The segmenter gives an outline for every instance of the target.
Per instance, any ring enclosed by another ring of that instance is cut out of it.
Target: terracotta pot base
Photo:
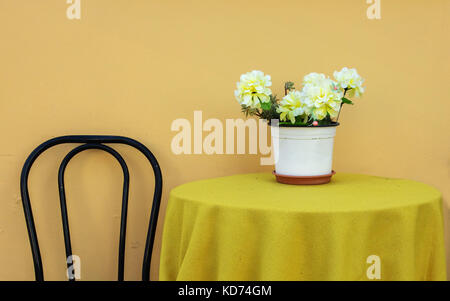
[[[273,173],[276,177],[277,182],[285,184],[298,185],[312,185],[325,184],[330,182],[332,176],[336,173],[334,170],[329,174],[322,175],[316,176],[297,176],[283,175],[277,174],[275,170],[274,169]]]

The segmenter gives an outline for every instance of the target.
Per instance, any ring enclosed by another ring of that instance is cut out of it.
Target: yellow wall
[[[203,110],[203,118],[241,118],[240,110],[232,92],[240,74],[256,68],[272,75],[275,93],[281,95],[283,81],[292,80],[298,84],[306,73],[316,71],[330,74],[342,66],[355,67],[366,80],[367,94],[353,107],[345,107],[336,139],[334,169],[338,171],[408,178],[434,185],[443,192],[447,217],[450,204],[450,163],[449,34],[450,0],[381,0],[381,20],[368,20],[366,0],[274,1],[211,0],[207,1],[81,0],[82,10],[81,20],[67,20],[65,0],[0,0],[0,270],[0,280],[29,280],[34,276],[19,191],[19,175],[24,160],[32,149],[46,139],[63,134],[116,134],[136,138],[148,146],[157,157],[163,170],[164,186],[161,222],[164,216],[168,193],[176,185],[197,179],[272,169],[259,166],[259,155],[173,155],[169,147],[174,133],[169,128],[175,118],[193,119],[193,110]],[[82,256],[82,279],[115,280],[121,185],[121,171],[115,160],[99,151],[90,151],[76,158],[67,171],[68,198],[74,253]],[[44,154],[31,173],[31,194],[47,280],[65,279],[64,251],[56,183],[57,168],[62,157],[72,147],[63,145]],[[141,260],[152,191],[152,173],[141,156],[125,147],[118,147],[130,164],[131,187],[126,279],[139,279]],[[157,278],[161,228],[160,222],[151,276]]]

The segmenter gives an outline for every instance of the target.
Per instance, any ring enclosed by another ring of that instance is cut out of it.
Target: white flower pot
[[[275,158],[275,170],[276,174],[281,175],[299,177],[306,177],[328,175],[332,173],[332,161],[334,137],[336,132],[336,126],[318,127],[271,127],[272,138],[272,142]]]

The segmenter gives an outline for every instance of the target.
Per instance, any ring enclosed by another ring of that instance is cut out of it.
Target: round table
[[[430,186],[414,181],[353,174],[337,173],[329,184],[304,186],[289,185],[277,183],[273,175],[266,173],[255,173],[202,180],[178,186],[171,191],[165,219],[161,253],[160,280],[367,280],[371,279],[392,280],[446,280],[446,274],[441,197],[440,192]]]

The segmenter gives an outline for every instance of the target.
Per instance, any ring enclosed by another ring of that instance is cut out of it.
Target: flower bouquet
[[[344,68],[340,71],[334,71],[334,80],[323,74],[311,73],[304,77],[302,90],[296,90],[293,82],[286,82],[284,88],[284,97],[280,100],[271,91],[271,77],[260,71],[253,71],[242,75],[235,91],[235,96],[246,116],[255,116],[267,120],[271,126],[272,140],[275,157],[275,169],[274,173],[279,182],[291,184],[319,184],[329,182],[333,174],[332,167],[332,160],[333,144],[339,117],[343,104],[354,104],[349,98],[359,97],[364,93],[363,80],[355,69]]]

